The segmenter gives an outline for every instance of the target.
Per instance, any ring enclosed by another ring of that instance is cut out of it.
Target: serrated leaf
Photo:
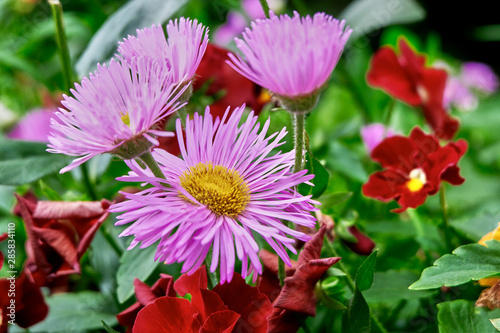
[[[493,311],[488,311],[483,308],[475,308],[473,303],[465,300],[455,300],[457,301],[443,302],[437,305],[438,311],[438,325],[440,333],[496,333],[497,331],[488,318],[494,318],[498,317],[500,313],[500,309],[496,309]]]
[[[97,63],[107,61],[115,52],[119,42],[128,35],[132,35],[136,33],[136,29],[141,29],[146,27],[150,27],[154,24],[161,24],[173,16],[188,0],[131,0],[123,6],[107,19],[91,40],[89,44],[84,52],[77,62],[75,67],[80,76],[88,75],[90,71],[95,71]]]
[[[426,268],[423,272],[419,280],[411,285],[409,289],[416,290],[420,290],[438,288],[442,286],[455,286],[490,276],[500,273],[500,241],[492,240],[486,242],[488,247],[478,244],[470,244],[459,247],[454,250],[452,254],[447,254],[435,261],[433,266]]]
[[[358,270],[355,278],[357,287],[360,291],[364,291],[368,290],[372,286],[377,257],[378,250],[376,250],[370,254],[361,265]]]
[[[416,22],[425,18],[425,11],[416,1],[410,0],[402,0],[398,1],[386,0],[358,0],[350,3],[339,15],[339,17],[346,20],[346,24],[353,28],[353,38],[361,36],[390,25]]]
[[[386,272],[377,272],[375,273],[372,287],[363,294],[368,303],[387,303],[398,302],[403,300],[418,299],[432,296],[435,292],[433,291],[423,291],[409,290],[408,288],[415,280],[418,276],[414,273],[409,271],[399,271],[391,270]]]
[[[71,332],[88,331],[102,328],[100,320],[104,320],[112,325],[116,325],[117,321],[115,316],[117,312],[114,302],[99,292],[89,291],[75,293],[67,293],[57,294],[45,298],[50,310],[46,319],[42,322],[29,328],[31,332],[44,332],[48,333],[55,332]]]
[[[133,282],[135,278],[137,278],[142,281],[148,278],[159,264],[159,261],[154,261],[154,257],[156,249],[156,245],[155,244],[141,250],[138,246],[131,250],[124,252],[120,260],[120,265],[116,276],[117,282],[117,295],[119,303],[123,303],[129,299],[134,293],[134,289]]]
[[[371,320],[369,307],[360,291],[356,289],[354,295],[350,301],[347,309],[343,317],[342,333],[370,333]]]

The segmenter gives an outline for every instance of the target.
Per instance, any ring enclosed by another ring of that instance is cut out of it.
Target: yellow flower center
[[[121,118],[121,119],[125,125],[130,126],[130,118],[128,113],[126,113],[122,115]]]
[[[248,185],[241,176],[238,171],[230,169],[220,165],[214,165],[211,162],[207,163],[199,163],[183,173],[180,178],[180,183],[182,187],[200,203],[204,205],[218,215],[226,215],[234,217],[243,211],[250,200],[250,195]],[[186,201],[194,203],[181,193],[180,197]]]
[[[411,179],[406,182],[406,185],[411,192],[416,192],[422,189],[426,182],[426,176],[423,170],[419,168],[415,169],[413,169],[410,173],[409,178]]]

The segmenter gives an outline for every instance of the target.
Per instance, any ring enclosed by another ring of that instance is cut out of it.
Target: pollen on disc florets
[[[205,164],[201,162],[191,167],[182,174],[180,178],[180,185],[199,202],[218,215],[226,215],[234,217],[243,211],[250,200],[249,187],[241,176],[238,171],[230,169],[220,165],[214,165],[210,162]],[[181,194],[181,198],[189,202],[193,202],[185,196]]]

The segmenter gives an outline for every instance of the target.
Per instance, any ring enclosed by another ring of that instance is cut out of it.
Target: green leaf
[[[75,67],[79,75],[83,76],[96,69],[97,63],[107,61],[116,51],[119,42],[128,35],[132,35],[136,34],[136,29],[148,28],[155,24],[161,24],[173,16],[188,0],[150,0],[146,1],[140,0],[130,0],[123,6],[107,19],[91,40],[89,44],[84,52],[77,62]]]
[[[453,254],[447,254],[435,261],[434,265],[424,270],[420,279],[411,285],[409,289],[416,290],[420,290],[438,288],[442,286],[455,286],[466,283],[472,280],[477,280],[500,273],[500,241],[492,240],[486,242],[487,247],[479,244],[470,244],[459,247],[453,251]]]
[[[102,294],[94,291],[86,291],[77,293],[68,293],[56,294],[45,299],[50,310],[46,319],[42,322],[29,328],[31,332],[63,332],[86,331],[98,329],[102,328],[100,320],[104,320],[111,325],[117,325],[116,316],[117,310],[113,301]]]
[[[306,162],[305,169],[307,169],[309,174],[314,174],[315,176],[310,182],[314,184],[313,186],[303,183],[299,185],[299,192],[304,195],[311,195],[315,198],[319,197],[323,193],[326,188],[328,184],[329,174],[322,164],[315,157],[308,153],[306,155]]]
[[[342,333],[370,333],[371,320],[370,315],[370,310],[363,296],[360,291],[356,289],[354,295],[350,301],[347,309],[343,317]]]
[[[331,165],[331,171],[335,172],[339,172],[346,175],[354,180],[358,181],[363,183],[367,181],[368,175],[361,162],[360,157],[356,155],[353,151],[338,142],[331,142],[329,149],[330,150],[328,160],[329,165]]]
[[[422,291],[410,290],[408,289],[411,283],[413,283],[418,276],[414,273],[409,271],[400,271],[390,270],[386,272],[376,272],[374,275],[373,285],[370,289],[363,293],[365,298],[368,303],[387,303],[398,302],[404,300],[416,299],[428,297],[434,294],[434,291]]]
[[[142,281],[148,278],[159,264],[159,261],[154,261],[154,257],[156,249],[156,245],[154,244],[146,248],[142,249],[137,246],[131,250],[124,252],[120,260],[120,265],[116,276],[117,282],[117,295],[119,303],[123,303],[129,299],[134,293],[134,289],[133,282],[135,278],[137,278]]]
[[[73,158],[65,155],[57,154],[53,154],[46,152],[47,147],[45,143],[24,141],[10,140],[0,139],[0,185],[20,185],[30,183],[50,174],[58,172],[62,168],[70,163]]]
[[[402,0],[398,1],[386,0],[357,0],[349,4],[339,15],[339,17],[346,20],[346,24],[353,28],[353,39],[390,25],[410,23],[422,20],[425,16],[425,11],[415,0]]]
[[[490,321],[492,324],[497,330],[498,331],[500,331],[500,318],[495,318],[497,319],[490,319]]]
[[[323,209],[327,209],[334,206],[339,204],[349,199],[353,194],[353,192],[340,192],[338,193],[334,193],[322,194],[317,200],[322,204],[321,208]]]
[[[119,332],[110,327],[105,321],[101,319],[101,322],[105,329],[108,333],[119,333]]]
[[[488,311],[483,308],[475,308],[473,303],[465,300],[455,300],[457,301],[443,302],[437,305],[438,309],[438,325],[440,333],[496,333],[497,331],[490,321],[489,318],[497,318],[500,313],[500,309],[496,309],[493,311]]]
[[[368,290],[372,286],[377,257],[378,249],[370,254],[368,258],[362,263],[358,270],[355,278],[357,287],[360,291],[364,291]]]

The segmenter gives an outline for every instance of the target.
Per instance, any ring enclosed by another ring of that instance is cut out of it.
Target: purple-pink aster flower
[[[452,105],[456,107],[462,111],[471,111],[477,108],[479,103],[478,99],[474,93],[470,90],[461,82],[459,78],[450,75],[447,80],[444,92],[443,99],[443,106],[447,109]]]
[[[22,140],[43,142],[47,143],[49,142],[48,137],[50,130],[50,126],[51,120],[54,116],[55,109],[37,109],[31,111],[27,113],[23,119],[6,135],[8,138]]]
[[[306,175],[306,170],[293,174],[294,152],[271,154],[272,150],[280,146],[286,133],[284,129],[265,138],[271,121],[264,124],[260,133],[257,118],[252,112],[240,126],[245,105],[233,110],[231,117],[229,107],[222,119],[213,120],[208,106],[203,117],[195,113],[193,120],[187,118],[184,141],[180,119],[177,120],[177,133],[182,159],[157,148],[152,153],[167,179],[153,177],[151,172],[142,168],[134,161],[125,161],[133,171],[118,180],[139,182],[153,186],[138,193],[123,193],[128,200],[114,205],[109,209],[113,212],[123,212],[118,218],[117,225],[132,223],[120,236],[135,235],[130,248],[141,242],[141,247],[150,246],[159,241],[155,259],[166,263],[183,262],[182,272],[194,272],[204,261],[211,248],[213,253],[209,268],[213,272],[220,266],[221,283],[232,280],[236,255],[242,262],[242,276],[261,274],[262,268],[258,255],[259,247],[253,236],[259,234],[287,264],[292,265],[286,249],[296,254],[293,237],[306,241],[311,237],[286,226],[281,220],[290,221],[298,225],[313,227],[316,219],[310,212],[317,210],[312,204],[318,204],[308,196],[302,196],[293,188],[299,184],[310,180],[314,175]]]
[[[467,62],[463,64],[460,76],[461,80],[466,87],[476,89],[481,92],[488,94],[495,92],[498,88],[499,84],[498,76],[494,72],[492,68],[486,64],[478,62]]]
[[[159,120],[176,111],[181,105],[175,102],[184,90],[177,91],[178,86],[171,83],[172,79],[169,71],[163,70],[156,60],[147,57],[131,58],[131,66],[112,59],[109,65],[98,65],[98,70],[83,79],[81,84],[75,84],[75,89],[70,90],[74,97],[64,96],[62,103],[63,107],[55,114],[59,120],[52,119],[48,152],[60,153],[72,156],[81,156],[59,172],[63,173],[70,170],[97,155],[104,153],[110,153],[128,159],[137,157],[158,143],[155,136],[173,136],[173,133],[161,131],[156,125]]]
[[[300,17],[298,13],[294,11],[294,16],[283,15],[277,16],[272,13],[270,19],[259,19],[251,23],[251,28],[247,28],[243,34],[243,39],[235,39],[236,44],[243,56],[230,54],[231,66],[236,70],[251,80],[281,97],[292,99],[300,98],[316,94],[329,78],[339,59],[352,30],[345,27],[345,21],[340,21],[324,13],[317,13],[313,16]]]
[[[168,39],[165,36],[162,26],[154,24],[151,28],[137,29],[137,36],[130,36],[122,42],[119,42],[118,50],[127,61],[138,56],[148,56],[156,59],[172,72],[173,82],[178,83],[187,82],[192,79],[199,65],[207,46],[208,40],[208,29],[197,21],[181,17],[180,19],[169,22],[166,27]]]

